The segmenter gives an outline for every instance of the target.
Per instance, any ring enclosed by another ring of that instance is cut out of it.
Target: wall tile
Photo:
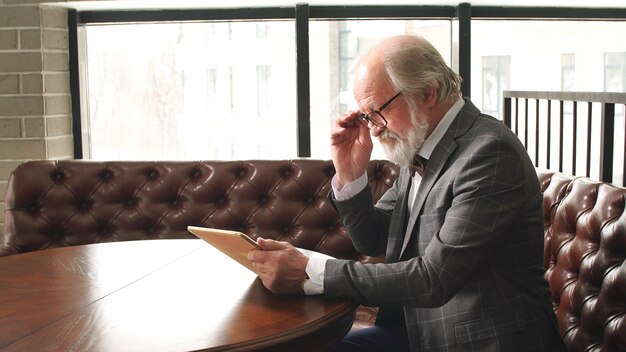
[[[41,96],[22,96],[6,97],[0,96],[0,116],[21,116],[44,115],[44,98]]]
[[[24,74],[21,78],[21,90],[22,94],[43,94],[43,76],[40,74]]]
[[[56,72],[60,71],[67,72],[69,71],[69,53],[43,53],[43,70],[47,72]]]
[[[71,102],[69,94],[65,95],[60,95],[46,96],[44,97],[45,103],[45,115],[66,115],[71,113]]]
[[[19,6],[3,7],[0,13],[0,27],[38,27],[40,24],[40,15],[39,6]],[[24,4],[24,0],[4,0],[4,4]]]
[[[46,154],[45,141],[42,139],[18,139],[16,140],[0,140],[0,159],[46,159]]]
[[[45,124],[44,117],[36,117],[34,118],[25,118],[24,121],[25,137],[45,137],[45,128],[46,130]]]
[[[42,30],[42,43],[44,49],[68,49],[69,46],[68,41],[68,32],[65,30]]]
[[[44,93],[70,93],[69,73],[54,73],[50,74],[44,74],[44,88],[45,86]]]
[[[41,30],[37,29],[28,29],[24,30],[20,30],[20,49],[42,49],[42,34]]]
[[[49,117],[46,120],[46,131],[47,129],[46,135],[49,137],[54,137],[66,135],[72,135],[72,123],[71,116],[67,116]]]
[[[48,6],[43,6],[41,10],[42,26],[43,28],[47,28],[66,29],[68,24],[67,10],[63,8],[52,7]]]
[[[21,131],[22,133],[22,123],[21,119],[15,118],[0,118],[0,138],[18,138],[22,136]]]
[[[11,73],[16,72],[40,72],[42,69],[42,54],[38,52],[22,52],[4,53],[0,52],[0,72],[7,72]]]
[[[18,48],[17,35],[17,30],[0,30],[0,50],[13,50]]]
[[[17,74],[11,75],[6,75],[0,74],[0,94],[19,94],[19,77]]]
[[[47,138],[47,159],[65,159],[73,157],[73,136],[64,136],[66,137],[52,138]]]

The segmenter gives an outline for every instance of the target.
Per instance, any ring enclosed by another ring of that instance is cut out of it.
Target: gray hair
[[[425,94],[429,89],[434,88],[438,90],[437,105],[458,100],[461,96],[460,88],[462,79],[446,63],[441,55],[432,44],[422,37],[414,36],[405,36],[391,45],[381,54],[386,73],[396,89],[403,92],[409,105],[415,105],[410,97],[414,94]]]

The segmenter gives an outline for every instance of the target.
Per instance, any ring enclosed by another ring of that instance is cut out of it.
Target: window
[[[79,37],[83,38],[81,67],[83,148],[86,159],[280,159],[297,157],[297,105],[296,28],[292,15],[284,15],[282,7],[278,20],[242,20],[237,15],[256,16],[257,10],[231,9],[221,13],[234,14],[235,20],[180,22],[164,21],[106,24],[86,24],[79,27]],[[502,89],[523,90],[624,91],[624,54],[626,50],[626,21],[581,21],[509,20],[471,19],[471,61],[471,76],[471,100],[488,113],[500,118]],[[456,53],[459,40],[453,7],[435,9],[422,19],[407,19],[411,13],[390,19],[344,15],[351,9],[340,8],[342,15],[314,18],[308,20],[310,120],[311,158],[330,158],[328,139],[331,122],[336,116],[356,107],[352,94],[352,69],[357,58],[373,43],[387,36],[408,33],[421,35],[431,41],[449,63],[458,62]],[[366,7],[356,11],[369,17],[379,10]],[[376,143],[373,158],[384,158],[381,148]],[[332,10],[332,6],[315,9],[310,14]],[[421,6],[417,6],[413,16],[421,16]],[[398,11],[381,5],[387,11]]]
[[[502,108],[502,96],[501,92],[504,90],[508,90],[510,78],[510,56],[488,56],[482,58],[483,71],[482,78],[483,85],[482,94],[482,107],[483,113],[494,116],[498,116]]]
[[[268,22],[225,22],[94,25],[85,27],[87,75],[82,82],[88,93],[88,111],[83,116],[83,127],[91,131],[83,149],[87,158],[104,160],[153,159],[242,159],[257,158],[272,159],[293,158],[296,149],[295,92],[295,27],[292,20]]]

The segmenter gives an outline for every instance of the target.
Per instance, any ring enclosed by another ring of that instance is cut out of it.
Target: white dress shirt
[[[335,258],[321,253],[298,248],[301,252],[309,257],[309,261],[306,268],[306,272],[309,278],[304,283],[303,287],[305,295],[314,295],[324,293],[324,274],[326,261]],[[465,103],[463,99],[459,99],[449,110],[425,141],[418,151],[418,155],[428,160],[437,145]],[[339,190],[338,185],[336,174],[331,181],[333,192],[336,200],[341,201],[352,198],[366,187],[368,182],[367,173],[364,174]],[[411,187],[408,200],[409,212],[411,211],[422,177],[416,172],[412,180]]]

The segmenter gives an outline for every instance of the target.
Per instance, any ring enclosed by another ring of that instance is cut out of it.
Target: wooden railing
[[[550,92],[522,91],[504,91],[504,122],[521,139],[536,167],[558,171],[577,176],[585,176],[622,186],[626,185],[626,163],[623,158],[626,154],[624,112],[626,108],[626,93]]]

